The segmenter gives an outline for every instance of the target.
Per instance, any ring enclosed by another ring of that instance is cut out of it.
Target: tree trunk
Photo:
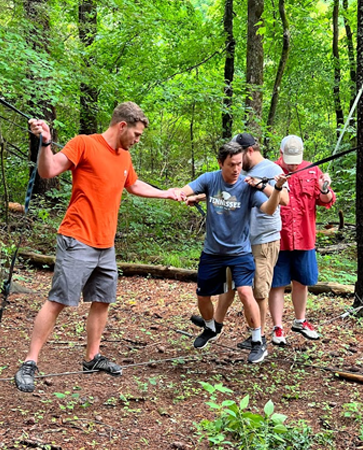
[[[352,32],[348,18],[348,0],[343,0],[344,16],[344,21],[346,34],[346,38],[348,47],[349,69],[350,75],[350,110],[351,110],[355,100],[356,94],[357,77],[356,70],[356,62],[354,52],[353,36]],[[355,126],[355,116],[353,115],[350,120],[350,126],[353,127]],[[352,143],[353,148],[357,144]]]
[[[333,17],[333,50],[334,72],[334,81],[333,94],[335,109],[336,116],[337,138],[338,140],[340,133],[340,129],[344,124],[344,117],[341,104],[340,95],[340,81],[341,77],[340,70],[339,45],[339,29],[338,25],[339,13],[339,0],[334,0]]]
[[[88,82],[81,82],[80,89],[80,134],[92,134],[97,132],[98,93],[97,88],[93,86]],[[96,1],[90,0],[80,0],[79,7],[79,37],[86,49],[93,43],[97,32],[97,6]],[[92,65],[92,60],[85,51],[86,55],[84,62],[86,73]]]
[[[36,50],[40,48],[48,48],[47,35],[50,29],[49,22],[49,18],[47,14],[46,0],[26,0],[24,6],[28,19],[34,23],[34,28],[30,37],[29,35],[29,44]],[[49,124],[53,138],[52,139],[53,141],[57,141],[56,131],[53,129],[52,125],[56,117],[56,112],[54,107],[48,103],[40,100],[37,105],[38,114],[39,116],[39,107],[41,110],[41,116]],[[44,196],[47,191],[53,188],[59,188],[59,182],[57,178],[47,179],[42,179],[37,172],[32,193]],[[30,169],[30,175],[37,161],[39,148],[39,139],[33,135],[30,135],[29,156],[30,161],[33,163]],[[34,103],[29,106],[34,107]]]
[[[261,25],[255,25],[261,22],[261,18],[264,10],[264,0],[248,0],[248,24],[247,41],[246,72],[247,94],[246,100],[247,120],[248,129],[256,138],[261,139],[261,128],[260,123],[262,118],[263,84],[264,55],[263,48],[263,36],[257,33]]]
[[[357,272],[356,293],[355,306],[360,303],[360,299],[363,299],[363,195],[361,189],[357,189],[356,198],[356,235],[357,247],[358,265]],[[357,31],[357,91],[359,91],[363,83],[363,0],[358,0],[357,5],[358,12]],[[359,148],[357,152],[356,182],[356,186],[359,187],[363,185],[363,151],[361,147],[363,144],[363,102],[361,98],[357,106],[357,144]]]
[[[224,72],[224,79],[225,81],[223,106],[224,106],[222,117],[222,129],[223,127],[222,135],[223,139],[231,139],[232,137],[233,116],[232,111],[233,84],[234,72],[234,65],[235,43],[233,35],[233,0],[225,0],[224,25],[224,29],[226,36],[226,56]]]
[[[279,0],[279,11],[281,20],[283,27],[283,42],[282,51],[276,76],[273,90],[267,122],[267,129],[269,133],[273,126],[275,118],[278,101],[280,87],[281,85],[282,79],[288,59],[290,48],[290,34],[289,25],[286,14],[285,9],[285,0]],[[269,141],[267,136],[264,143],[266,148],[264,154],[267,155],[269,147]]]

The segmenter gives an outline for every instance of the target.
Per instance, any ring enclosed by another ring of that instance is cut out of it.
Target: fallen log
[[[356,244],[354,243],[341,243],[339,244],[332,245],[322,248],[317,248],[316,250],[318,253],[323,255],[328,254],[332,254],[337,252],[341,252],[341,251],[346,249],[350,247],[356,247]]]
[[[137,275],[146,276],[152,276],[156,278],[163,278],[176,279],[180,281],[192,281],[196,282],[197,278],[197,271],[193,270],[176,268],[171,266],[153,265],[140,264],[122,263],[116,263],[121,275],[128,276],[133,276]]]
[[[337,283],[323,282],[319,282],[315,285],[308,287],[308,291],[314,294],[329,293],[336,295],[354,295],[354,285],[344,285]],[[287,285],[285,289],[286,293],[291,291],[291,285]]]
[[[19,250],[19,256],[20,256],[25,259],[30,261],[33,264],[37,266],[43,266],[41,267],[48,266],[52,269],[54,268],[55,260],[55,256],[49,256],[36,253],[23,250]]]
[[[197,272],[196,270],[176,268],[171,266],[156,265],[136,264],[118,262],[117,265],[119,272],[121,276],[151,276],[155,278],[162,278],[175,279],[181,281],[192,282],[196,282],[197,278]],[[310,292],[314,294],[329,293],[336,295],[354,295],[354,285],[343,285],[338,283],[318,282],[317,284],[308,288]],[[18,253],[23,258],[28,260],[33,264],[37,266],[48,266],[50,269],[54,269],[55,257],[44,255],[22,250]],[[287,286],[286,289],[287,292],[291,291],[291,286]]]

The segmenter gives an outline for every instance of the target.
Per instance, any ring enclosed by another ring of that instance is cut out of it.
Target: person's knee
[[[303,291],[308,289],[308,286],[305,285],[295,280],[292,281],[292,286],[294,290],[298,289]]]
[[[109,307],[110,307],[110,303],[102,302],[92,302],[91,305],[91,309],[96,311],[96,310],[101,312],[104,311],[108,311]]]
[[[67,306],[63,304],[55,301],[47,300],[47,301],[43,306],[43,308],[45,308],[52,312],[53,314],[57,314],[57,315]]]
[[[210,302],[210,298],[208,295],[207,297],[203,296],[198,296],[198,303],[204,305],[204,304],[208,304]]]
[[[251,287],[239,287],[238,290],[238,294],[240,299],[243,304],[253,301],[255,301]]]

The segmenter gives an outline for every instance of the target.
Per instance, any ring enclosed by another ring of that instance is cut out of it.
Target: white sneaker
[[[272,343],[275,345],[282,345],[280,346],[286,345],[286,341],[283,329],[281,327],[275,326],[272,333]]]
[[[291,330],[295,332],[299,332],[300,333],[305,337],[312,340],[317,340],[321,337],[320,336],[314,329],[312,325],[306,320],[302,323],[297,322],[295,318]]]

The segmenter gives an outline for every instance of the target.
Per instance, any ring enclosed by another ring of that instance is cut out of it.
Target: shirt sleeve
[[[138,177],[132,163],[131,159],[130,157],[129,164],[129,165],[127,177],[125,183],[125,188],[131,186],[137,181]]]
[[[76,168],[83,157],[85,146],[84,140],[82,135],[78,135],[69,141],[61,151],[73,164],[72,171]]]
[[[251,187],[252,191],[253,191],[251,197],[251,206],[260,208],[261,205],[268,200],[268,198],[263,192],[259,191],[254,188]]]
[[[210,178],[208,173],[204,173],[206,174],[203,174],[195,180],[188,184],[188,185],[192,190],[195,193],[193,194],[207,193],[208,184],[209,178]]]

